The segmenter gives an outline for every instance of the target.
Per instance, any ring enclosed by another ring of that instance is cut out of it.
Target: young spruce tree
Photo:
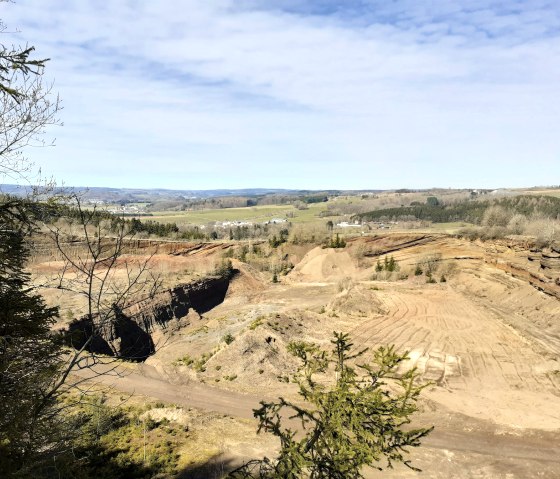
[[[374,351],[372,363],[350,366],[367,351],[352,352],[352,345],[347,334],[334,333],[333,350],[329,353],[314,345],[303,342],[292,343],[289,348],[303,363],[294,379],[299,386],[299,392],[306,405],[280,398],[278,402],[261,402],[261,408],[253,412],[259,421],[259,428],[280,438],[280,452],[275,459],[265,458],[251,461],[230,473],[231,479],[336,479],[363,478],[362,472],[365,465],[380,469],[384,464],[388,467],[400,462],[414,469],[406,457],[408,447],[417,447],[432,428],[409,428],[411,415],[417,411],[417,399],[424,386],[416,383],[417,372],[413,369],[401,375],[396,373],[398,366],[406,359],[406,355],[396,353],[393,347],[382,347]],[[336,378],[329,383],[324,380],[331,376]]]

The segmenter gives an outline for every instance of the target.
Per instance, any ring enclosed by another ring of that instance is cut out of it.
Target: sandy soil
[[[437,430],[412,457],[415,464],[426,471],[420,475],[402,468],[378,476],[373,470],[368,477],[551,478],[560,476],[560,300],[531,284],[530,277],[539,274],[538,267],[528,260],[529,251],[520,244],[494,243],[474,243],[441,235],[389,235],[357,239],[344,250],[314,248],[277,284],[270,284],[270,280],[247,265],[235,262],[241,274],[233,281],[225,301],[186,328],[170,335],[151,359],[115,386],[172,402],[247,417],[259,398],[296,394],[295,388],[284,380],[297,365],[284,349],[290,340],[310,340],[326,344],[333,330],[350,331],[355,345],[371,347],[392,343],[411,357],[406,367],[415,366],[431,386],[425,390],[421,424],[435,424]],[[401,270],[388,280],[372,280],[378,253],[392,254]],[[413,276],[414,267],[434,257],[436,284],[426,284],[426,276]],[[208,354],[204,369],[198,371],[177,361],[187,354],[194,358]],[[172,258],[161,259],[174,274],[185,266],[182,258],[174,270]],[[222,339],[229,333],[236,339],[228,345]],[[447,281],[439,282],[443,274]]]

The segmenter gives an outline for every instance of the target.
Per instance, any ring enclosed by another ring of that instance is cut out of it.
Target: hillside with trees
[[[520,195],[511,197],[493,199],[475,200],[464,201],[447,205],[432,200],[424,204],[418,204],[405,207],[381,209],[355,215],[353,218],[360,221],[398,221],[403,218],[431,221],[435,223],[456,222],[465,222],[475,224],[481,224],[487,209],[491,207],[501,207],[512,216],[518,214],[528,217],[535,216],[540,216],[557,219],[560,215],[560,199],[552,196]]]

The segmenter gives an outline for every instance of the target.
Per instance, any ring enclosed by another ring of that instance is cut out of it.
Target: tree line
[[[519,195],[519,196],[489,200],[471,200],[449,205],[445,205],[432,203],[405,207],[382,209],[354,215],[352,219],[361,221],[398,220],[404,217],[412,217],[418,220],[424,220],[439,223],[456,222],[461,221],[480,225],[487,209],[492,206],[499,206],[514,213],[527,216],[534,215],[540,215],[551,218],[560,218],[560,198],[545,196]]]

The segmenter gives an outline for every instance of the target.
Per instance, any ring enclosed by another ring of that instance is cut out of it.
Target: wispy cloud
[[[15,40],[35,43],[40,54],[53,58],[49,70],[64,101],[64,128],[56,130],[57,148],[32,153],[45,168],[68,183],[187,188],[259,186],[376,188],[406,186],[485,186],[545,184],[560,176],[560,138],[554,128],[560,121],[560,5],[545,1],[472,1],[422,2],[417,0],[381,1],[225,1],[93,2],[49,0],[21,0],[15,5],[2,4],[4,20],[23,31]]]

